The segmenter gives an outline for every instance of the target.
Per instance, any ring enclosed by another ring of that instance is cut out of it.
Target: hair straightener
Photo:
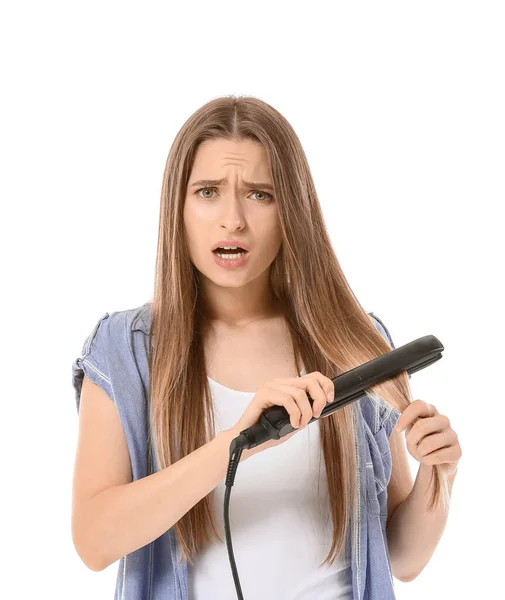
[[[319,417],[313,417],[308,424],[327,416],[362,397],[366,389],[381,381],[393,377],[404,370],[411,374],[428,366],[442,358],[443,345],[434,335],[427,335],[399,347],[331,379],[334,385],[335,393],[334,400],[326,405]],[[230,444],[230,459],[225,483],[226,487],[224,501],[224,519],[227,548],[238,598],[244,600],[233,554],[228,515],[230,493],[243,450],[253,448],[269,440],[282,438],[295,430],[290,423],[290,415],[284,407],[275,405],[265,410],[256,424],[242,431]],[[313,400],[307,392],[308,399],[312,407]]]

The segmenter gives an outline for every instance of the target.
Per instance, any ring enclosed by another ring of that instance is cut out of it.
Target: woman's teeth
[[[234,254],[226,253],[220,253],[216,251],[215,253],[220,257],[224,259],[235,259],[240,258],[244,253],[245,255],[245,251],[238,251],[240,252]]]

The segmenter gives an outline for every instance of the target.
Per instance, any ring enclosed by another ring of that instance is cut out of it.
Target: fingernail
[[[330,402],[334,400],[334,394],[333,392],[329,392],[327,395],[328,401]]]

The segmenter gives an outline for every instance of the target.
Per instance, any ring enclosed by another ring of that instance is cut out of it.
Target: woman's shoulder
[[[149,336],[150,325],[151,327],[152,309],[152,301],[149,301],[137,307],[128,310],[126,319],[130,324],[130,329],[133,331],[140,331]]]
[[[136,307],[105,313],[94,323],[91,332],[88,336],[83,347],[83,353],[97,351],[99,346],[101,346],[119,350],[127,345],[131,338],[132,333],[136,331],[140,331],[148,335],[149,331],[151,316],[151,302],[147,302]]]
[[[114,398],[114,384],[118,377],[124,378],[126,372],[134,373],[142,363],[141,359],[147,348],[146,340],[149,333],[151,303],[147,302],[141,305],[128,309],[106,312],[92,324],[91,328],[83,343],[80,355],[72,363],[72,380],[76,395],[77,408],[79,409],[81,388],[84,375],[103,388],[110,397]],[[140,339],[135,339],[136,332],[140,332]]]
[[[389,404],[378,394],[373,390],[359,401],[361,412],[364,420],[367,424],[372,434],[377,434],[383,427],[388,438],[401,413],[394,407]],[[388,344],[392,350],[396,348],[388,329],[384,323],[377,315],[372,312],[367,312],[370,318],[379,332]]]
[[[376,314],[372,312],[367,312],[369,316],[376,328],[382,336],[392,349],[396,349],[389,331],[384,323]]]

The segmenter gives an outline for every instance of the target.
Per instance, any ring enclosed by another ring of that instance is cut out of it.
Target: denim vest
[[[143,478],[158,470],[157,464],[150,470],[147,457],[146,401],[148,388],[148,351],[151,302],[136,308],[104,314],[95,324],[83,345],[81,355],[72,363],[72,382],[75,392],[76,408],[79,413],[81,387],[84,374],[106,392],[116,405],[125,436],[130,456],[133,480]],[[390,480],[392,465],[388,439],[400,413],[375,393],[370,397],[365,395],[352,404],[356,434],[354,440],[358,478],[358,501],[357,518],[352,520],[347,540],[351,547],[353,600],[394,600],[395,596],[386,539],[387,501],[387,486]],[[124,556],[119,560],[114,600],[188,600],[188,562],[178,565],[179,549],[173,527],[152,542]],[[380,319],[372,313],[368,313],[377,329],[393,349],[393,343],[388,331]]]

